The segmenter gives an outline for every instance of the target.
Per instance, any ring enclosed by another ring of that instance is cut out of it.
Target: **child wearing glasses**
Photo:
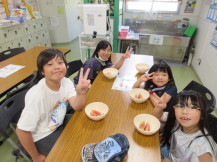
[[[177,94],[177,89],[170,66],[164,63],[157,63],[159,64],[154,64],[150,69],[148,73],[143,75],[134,83],[133,88],[143,88],[150,92],[150,99],[152,102],[155,107],[158,104],[159,100],[163,100],[168,106],[171,102],[172,97],[176,96]],[[168,108],[167,108],[163,110],[168,112]],[[155,95],[152,94],[157,94]]]
[[[88,76],[88,80],[89,78],[91,81],[92,84],[97,75],[100,71],[106,68],[112,67],[118,69],[121,67],[125,60],[125,59],[130,57],[130,53],[132,50],[131,48],[129,51],[129,46],[127,49],[125,53],[126,54],[123,54],[121,58],[116,64],[112,64],[111,60],[112,48],[111,44],[107,41],[105,40],[103,40],[98,43],[96,48],[91,58],[85,61],[84,65],[83,63],[84,72],[86,72],[87,69],[90,68],[90,72]],[[77,84],[79,80],[79,77],[80,73],[78,73],[78,74],[74,79],[74,83]]]
[[[70,118],[72,114],[66,114],[66,111],[68,103],[76,110],[82,110],[85,104],[85,95],[90,85],[90,81],[87,79],[89,68],[83,77],[83,69],[81,69],[79,82],[75,90],[74,85],[70,79],[65,78],[67,62],[66,61],[63,53],[56,49],[46,49],[40,53],[37,59],[38,72],[44,77],[39,81],[37,85],[33,86],[27,93],[25,97],[25,106],[23,110],[20,118],[18,122],[16,131],[22,145],[29,154],[33,161],[45,161],[45,159],[63,130]]]
[[[165,107],[165,103],[161,102],[154,108],[153,114],[157,117],[162,121],[166,121],[162,134],[161,139],[161,154],[162,162],[205,162],[217,162],[217,151],[216,144],[217,140],[213,132],[210,128],[208,122],[208,115],[206,106],[206,102],[203,96],[196,92],[191,90],[180,92],[173,100],[171,105],[174,105],[169,112],[162,112]]]

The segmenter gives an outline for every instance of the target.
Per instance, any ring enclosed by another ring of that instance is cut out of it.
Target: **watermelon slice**
[[[101,112],[96,110],[92,110],[90,114],[92,116],[101,116],[103,114]]]
[[[144,130],[146,126],[146,123],[145,122],[141,122],[139,126],[140,129]]]
[[[136,94],[135,97],[135,98],[139,99],[143,99],[143,96],[139,93],[140,94]]]
[[[150,126],[149,122],[146,122],[144,121],[140,123],[139,128],[145,131],[150,131]]]
[[[142,95],[139,93],[138,95],[138,99],[143,99]]]
[[[146,126],[144,130],[146,131],[150,131],[150,125],[148,121],[146,124]]]

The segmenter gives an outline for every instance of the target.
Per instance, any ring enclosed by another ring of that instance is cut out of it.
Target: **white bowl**
[[[85,107],[85,112],[88,117],[93,120],[97,121],[102,119],[105,118],[106,114],[107,115],[109,109],[107,105],[101,102],[93,102],[89,104]],[[96,111],[95,110],[101,113],[100,115],[94,116],[95,113],[92,111]]]
[[[136,65],[136,69],[140,72],[138,73],[144,73],[150,69],[150,65],[142,63],[140,63]]]
[[[130,96],[133,101],[137,103],[142,103],[146,101],[150,96],[149,92],[144,89],[140,88],[134,88],[129,92],[130,94]]]
[[[160,122],[155,116],[148,114],[141,114],[137,115],[134,119],[134,124],[137,130],[141,133],[145,135],[151,135],[156,133],[160,128]],[[145,130],[140,128],[140,124],[143,123],[144,121],[146,125],[148,122],[150,126],[150,130]]]
[[[115,68],[107,68],[103,70],[103,73],[106,78],[111,79],[115,78],[117,76],[118,72],[119,71]]]

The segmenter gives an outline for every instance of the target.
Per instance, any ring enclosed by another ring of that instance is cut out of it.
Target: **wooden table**
[[[37,63],[37,58],[41,51],[51,47],[37,46],[33,48],[17,55],[10,58],[4,61],[0,62],[0,68],[2,68],[10,64],[25,66],[25,67],[12,74],[5,78],[0,78],[0,96],[1,96],[9,90],[14,87],[22,81],[31,75],[36,69],[37,71],[37,66],[36,61]],[[71,51],[69,49],[59,48],[57,48],[61,51],[66,54],[67,53]]]
[[[141,134],[135,129],[133,121],[134,117],[139,114],[144,113],[152,113],[153,106],[149,100],[146,102],[141,104],[137,104],[131,101],[129,94],[129,92],[116,90],[111,89],[115,79],[109,80],[104,77],[102,72],[100,72],[89,90],[87,94],[86,99],[87,104],[94,102],[102,102],[108,105],[109,111],[105,119],[98,121],[93,121],[87,117],[84,110],[79,112],[75,112],[68,124],[53,148],[47,158],[46,162],[55,162],[66,161],[77,162],[81,161],[81,153],[82,147],[86,144],[93,143],[97,143],[114,134],[119,133],[125,134],[129,140],[130,146],[129,150],[128,155],[124,161],[133,162],[160,162],[160,150],[159,137],[158,133],[154,135],[150,136],[145,136]],[[131,59],[125,60],[125,62],[119,71],[119,74],[126,74],[135,75],[137,72],[135,68],[135,64],[143,62],[153,64],[153,56],[137,55],[132,55]],[[112,59],[115,63],[121,54],[112,54]]]

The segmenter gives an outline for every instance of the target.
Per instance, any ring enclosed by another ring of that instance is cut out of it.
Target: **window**
[[[154,12],[161,13],[178,13],[179,8],[180,4],[181,1],[179,0],[126,0],[126,11],[129,12],[151,12],[156,13]]]

